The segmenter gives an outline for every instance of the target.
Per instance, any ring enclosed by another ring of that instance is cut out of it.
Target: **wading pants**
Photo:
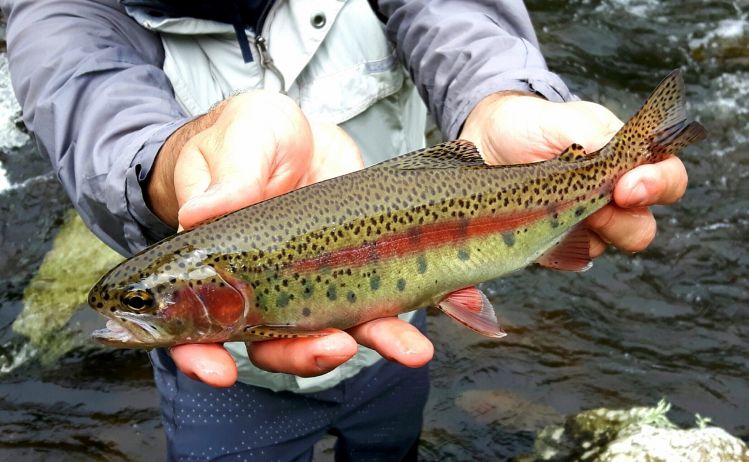
[[[336,461],[385,461],[416,460],[418,440],[422,424],[422,414],[428,393],[428,368],[410,369],[383,359],[327,390],[304,394],[277,392],[241,383],[226,389],[214,388],[189,378],[179,372],[165,350],[160,349],[151,353],[156,383],[161,396],[161,410],[167,441],[168,460],[173,461],[308,461],[312,459],[313,445],[327,433],[337,436]],[[425,327],[425,312],[421,309],[412,322],[423,332]]]

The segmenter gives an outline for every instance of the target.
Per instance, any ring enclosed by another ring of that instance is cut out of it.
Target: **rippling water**
[[[593,269],[583,274],[565,274],[534,268],[485,285],[510,336],[496,343],[469,334],[442,315],[429,316],[438,354],[432,364],[433,386],[427,408],[421,454],[425,460],[502,460],[528,450],[538,429],[582,408],[651,405],[663,396],[675,405],[670,417],[680,424],[693,424],[693,413],[711,417],[715,424],[744,439],[749,439],[749,307],[749,241],[749,2],[674,0],[536,1],[527,1],[551,68],[560,73],[580,97],[603,103],[624,119],[634,112],[659,80],[677,66],[686,70],[690,111],[712,132],[709,140],[683,154],[691,180],[686,197],[676,206],[655,208],[660,227],[657,239],[648,251],[632,256],[612,252],[597,260]],[[38,267],[69,205],[46,163],[28,146],[10,137],[0,155],[0,275],[6,289],[0,295],[0,460],[154,460],[164,449],[150,367],[143,353],[78,348],[51,365],[40,365],[33,350],[9,328],[21,308],[21,292]],[[76,322],[91,323],[83,313]]]

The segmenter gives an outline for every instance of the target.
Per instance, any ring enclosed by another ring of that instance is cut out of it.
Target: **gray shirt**
[[[12,81],[28,129],[33,132],[40,151],[48,157],[75,206],[90,228],[106,243],[126,256],[174,232],[146,207],[143,186],[161,145],[172,132],[189,120],[177,104],[170,84],[161,67],[164,57],[160,39],[134,22],[116,0],[0,0],[0,5],[7,18],[8,58]],[[470,110],[485,96],[501,90],[532,91],[552,101],[568,100],[571,95],[561,79],[547,70],[523,1],[410,0],[379,0],[380,11],[387,17],[387,31],[446,138],[455,138]]]

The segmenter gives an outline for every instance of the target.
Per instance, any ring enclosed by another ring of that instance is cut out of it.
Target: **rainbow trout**
[[[314,184],[245,208],[163,240],[115,267],[94,286],[89,295],[89,305],[110,319],[106,328],[93,332],[96,339],[116,347],[157,347],[196,342],[250,341],[320,335],[319,330],[330,327],[346,329],[366,321],[433,305],[481,335],[503,337],[491,304],[475,285],[535,263],[560,270],[581,271],[591,266],[588,234],[579,223],[611,201],[614,184],[624,173],[642,164],[660,161],[706,135],[701,124],[686,121],[684,86],[681,74],[675,70],[657,88],[641,108],[603,149],[588,155],[575,143],[552,160],[530,164],[487,166],[472,143],[459,140],[416,151],[347,175]]]

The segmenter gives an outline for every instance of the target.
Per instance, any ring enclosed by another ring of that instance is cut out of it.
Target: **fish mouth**
[[[92,337],[99,342],[109,346],[120,347],[143,345],[145,343],[133,335],[132,332],[127,329],[121,324],[111,319],[108,320],[105,328],[96,330],[92,333]]]
[[[171,344],[162,332],[146,320],[141,318],[142,315],[136,315],[127,313],[123,313],[117,316],[120,319],[108,319],[105,328],[96,330],[92,333],[92,337],[99,342],[109,346],[121,348],[153,348]]]

